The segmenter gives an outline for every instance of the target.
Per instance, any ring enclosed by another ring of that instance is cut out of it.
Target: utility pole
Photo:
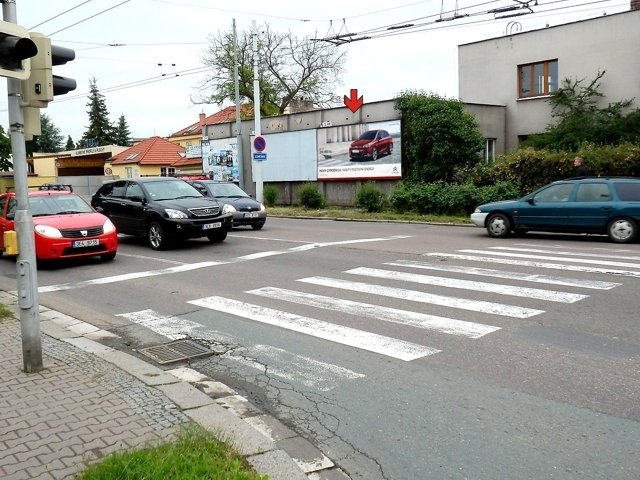
[[[239,185],[244,191],[244,179],[243,168],[244,164],[243,160],[242,137],[241,105],[239,95],[239,68],[238,63],[236,22],[234,17],[233,22],[233,31],[234,53],[234,71],[235,87],[236,109],[237,149],[238,167],[239,177]]]
[[[28,171],[27,167],[24,128],[24,118],[21,102],[22,97],[20,80],[13,78],[7,78],[8,104],[15,191],[17,201],[14,222],[18,238],[19,253],[17,258],[18,300],[20,311],[21,330],[24,370],[28,373],[37,373],[43,369],[42,351],[39,318],[39,308],[38,289],[33,220],[29,209],[28,198]],[[16,24],[17,18],[15,0],[3,1],[3,18],[6,22]]]
[[[252,23],[253,37],[253,53],[254,75],[254,99],[255,137],[261,136],[260,111],[260,96],[259,73],[258,65],[257,32],[256,22],[254,19]],[[263,170],[262,161],[256,161],[252,159],[252,163],[254,167],[253,171],[256,185],[256,200],[263,203]]]

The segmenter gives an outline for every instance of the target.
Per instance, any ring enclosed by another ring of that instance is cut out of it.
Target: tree
[[[532,147],[539,149],[545,148],[552,151],[577,151],[584,142],[589,142],[598,145],[612,145],[628,142],[634,143],[640,141],[640,110],[636,109],[626,115],[622,112],[632,104],[634,100],[623,100],[613,103],[609,103],[605,108],[599,108],[598,104],[604,96],[599,90],[602,78],[606,72],[602,71],[597,74],[596,78],[587,85],[583,86],[584,79],[573,81],[569,78],[565,78],[561,88],[552,94],[548,101],[552,106],[552,118],[557,119],[555,123],[548,125],[545,133],[531,136],[525,141],[520,144],[521,148]]]
[[[460,172],[476,164],[485,145],[485,139],[479,131],[477,122],[472,115],[464,111],[464,103],[455,99],[447,99],[431,92],[427,93],[420,90],[407,90],[401,92],[394,100],[394,107],[402,113],[403,131],[403,169],[404,178],[410,181],[431,182],[442,180],[449,182],[456,178]]]
[[[115,141],[115,145],[122,146],[132,146],[133,142],[131,136],[128,125],[123,113],[119,118],[118,123],[115,129],[114,139]]]
[[[12,153],[12,149],[10,136],[5,133],[4,129],[0,124],[0,171],[9,171],[13,168],[12,159],[11,161]]]
[[[47,114],[41,112],[40,117],[41,135],[34,138],[34,140],[28,143],[32,143],[32,148],[31,152],[53,153],[63,151],[63,146],[64,136],[60,134],[60,129],[56,126]]]
[[[308,36],[301,39],[294,36],[291,32],[278,33],[271,30],[268,23],[258,33],[258,60],[261,115],[265,116],[283,113],[294,99],[304,99],[312,101],[317,107],[328,107],[337,105],[342,99],[335,94],[346,60],[346,52],[338,50],[335,45],[324,42],[314,41]],[[209,37],[211,44],[205,51],[200,60],[211,70],[197,86],[199,93],[191,98],[192,102],[198,104],[202,103],[222,105],[228,100],[235,102],[234,65],[233,32],[219,32]],[[253,54],[253,40],[251,31],[243,31],[238,36],[239,95],[242,102],[254,102]]]
[[[75,144],[72,139],[71,136],[68,136],[68,137],[65,148],[66,151],[74,150],[75,148]]]
[[[95,141],[96,145],[110,145],[114,144],[114,136],[115,130],[109,120],[109,116],[104,97],[99,91],[97,87],[97,82],[95,78],[90,78],[90,87],[89,102],[87,103],[89,120],[89,125],[80,142],[85,147],[87,140]]]

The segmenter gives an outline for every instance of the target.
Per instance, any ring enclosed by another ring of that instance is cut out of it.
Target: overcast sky
[[[113,123],[124,113],[133,137],[167,136],[197,121],[200,111],[209,116],[220,109],[215,105],[193,105],[190,98],[203,74],[190,72],[203,66],[200,59],[208,43],[208,34],[230,30],[235,17],[238,31],[251,29],[252,21],[269,22],[274,31],[292,31],[296,36],[321,38],[328,34],[382,31],[390,25],[425,24],[419,28],[392,31],[398,34],[354,42],[335,47],[347,51],[347,62],[339,95],[348,94],[350,89],[357,88],[365,103],[391,99],[404,89],[421,89],[449,97],[457,97],[457,46],[469,42],[581,20],[628,10],[630,1],[564,0],[528,2],[535,13],[504,19],[493,19],[500,15],[483,13],[496,8],[521,5],[523,1],[499,0],[427,0],[323,0],[319,1],[247,0],[233,2],[212,0],[16,0],[18,23],[29,30],[51,37],[54,45],[75,49],[77,58],[68,65],[54,67],[54,74],[75,78],[79,85],[74,92],[57,97],[45,111],[64,136],[70,135],[77,142],[88,125],[87,100],[90,78],[95,76]],[[0,110],[5,131],[8,125],[6,80],[0,79]],[[470,15],[456,20],[434,23],[444,10],[446,16],[457,9],[458,15]],[[139,82],[150,82],[139,86],[131,85]]]

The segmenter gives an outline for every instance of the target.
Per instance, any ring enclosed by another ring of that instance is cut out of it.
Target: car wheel
[[[371,157],[373,161],[377,160],[378,156],[378,152],[377,148],[374,147],[372,150]]]
[[[262,224],[255,224],[251,225],[252,229],[257,230],[263,229],[264,223],[260,223]]]
[[[154,221],[149,224],[147,232],[147,236],[148,242],[151,248],[155,250],[160,250],[165,248],[168,246],[168,242],[165,236],[163,228],[161,224]]]
[[[392,143],[390,144],[389,145],[388,154],[391,155],[393,151],[394,147],[393,143]]]
[[[112,261],[116,256],[116,252],[112,253],[100,255],[100,258],[104,261]]]
[[[611,241],[618,243],[628,243],[634,240],[637,234],[637,228],[636,224],[633,220],[626,218],[620,218],[612,221],[608,226],[607,233]]]
[[[510,222],[507,216],[501,213],[497,213],[490,216],[487,221],[486,228],[489,235],[494,238],[503,238],[508,236],[510,232],[511,227]]]
[[[221,231],[223,232],[219,232],[208,234],[207,236],[208,240],[212,243],[220,243],[224,241],[226,239],[227,235],[227,231]]]

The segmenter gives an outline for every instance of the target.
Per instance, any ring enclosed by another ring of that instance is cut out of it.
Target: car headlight
[[[476,208],[474,212],[475,213],[482,213],[480,208]]]
[[[237,211],[233,205],[229,204],[225,204],[223,207],[222,212],[223,214],[232,213]]]
[[[57,229],[53,227],[45,225],[36,225],[34,228],[37,233],[43,236],[53,238],[62,238],[61,232]]]
[[[103,226],[103,233],[107,234],[116,231],[116,229],[114,225],[111,221],[112,220],[107,219]]]
[[[187,214],[184,212],[179,210],[171,209],[165,209],[165,211],[170,219],[184,219],[188,218]]]
[[[266,211],[266,209],[264,205],[262,204],[260,204],[260,211]]]

